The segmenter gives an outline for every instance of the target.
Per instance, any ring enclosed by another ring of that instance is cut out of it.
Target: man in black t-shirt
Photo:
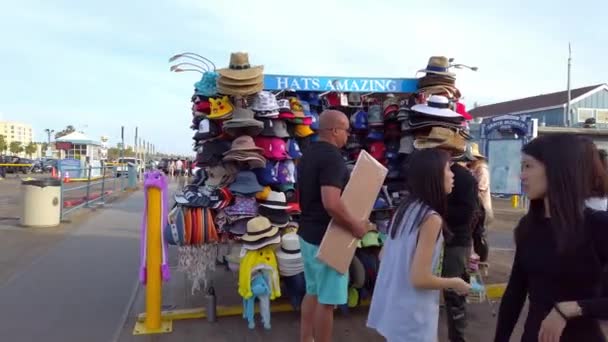
[[[300,239],[306,285],[306,295],[302,304],[300,342],[331,342],[333,330],[333,311],[335,305],[345,304],[347,300],[348,274],[341,274],[315,257],[331,218],[341,226],[349,228],[355,237],[360,238],[367,232],[367,222],[360,222],[350,215],[340,197],[343,189],[348,181],[349,174],[339,149],[346,144],[349,132],[349,120],[345,114],[336,110],[325,110],[319,117],[319,141],[313,143],[303,152],[303,156],[298,166],[298,187],[300,194],[301,215],[298,232]]]

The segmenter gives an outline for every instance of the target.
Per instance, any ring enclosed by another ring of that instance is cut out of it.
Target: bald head
[[[328,142],[340,148],[342,148],[347,142],[349,131],[349,121],[347,116],[343,112],[336,110],[325,110],[320,114],[319,121],[319,138],[323,141]]]
[[[343,112],[336,110],[325,110],[320,114],[319,121],[319,129],[323,131],[339,128],[345,129],[348,128],[348,118]]]

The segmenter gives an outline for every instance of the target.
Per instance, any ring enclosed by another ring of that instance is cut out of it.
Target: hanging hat
[[[421,72],[429,74],[435,74],[442,75],[455,76],[454,73],[449,72],[449,58],[442,56],[434,56],[429,58],[429,60],[426,69],[419,70],[418,72]]]
[[[271,192],[271,190],[270,186],[264,186],[263,190],[257,193],[256,192],[255,198],[260,201],[263,201],[267,199]]]
[[[248,251],[257,251],[265,247],[272,245],[276,245],[280,244],[281,240],[281,237],[279,232],[278,231],[275,235],[257,240],[253,242],[243,241],[243,249],[247,250]]]
[[[252,95],[262,90],[264,86],[262,81],[256,85],[252,85],[238,86],[228,85],[224,83],[223,78],[219,78],[217,85],[218,92],[221,94],[233,96],[247,96]]]
[[[402,154],[411,154],[414,150],[414,136],[410,134],[405,134],[400,140],[399,149],[399,153]]]
[[[295,126],[295,134],[297,137],[304,138],[314,134],[314,131],[307,125],[302,125],[300,124]]]
[[[235,174],[231,168],[226,168],[222,164],[217,165],[207,168],[207,178],[204,184],[213,187],[222,187],[227,185],[233,182]]]
[[[349,93],[347,99],[348,97],[348,102],[349,106],[360,106],[362,103],[361,93]]]
[[[448,128],[436,126],[432,128],[429,134],[426,136],[417,137],[414,142],[414,146],[416,149],[437,148],[443,148],[464,153],[466,149],[466,140],[461,135],[456,133],[455,131]]]
[[[277,103],[279,107],[279,118],[284,119],[291,119],[295,118],[295,116],[292,111],[290,103],[291,102],[287,99],[280,99],[282,100],[277,100]]]
[[[228,96],[222,96],[224,97],[213,98],[209,98],[210,106],[211,107],[210,112],[208,116],[209,119],[225,119],[229,118],[232,113],[233,109],[233,105],[231,104]]]
[[[254,96],[253,103],[251,107],[252,111],[263,113],[269,115],[279,115],[279,106],[275,95],[268,91],[261,91]]]
[[[268,160],[264,167],[252,169],[255,173],[260,184],[264,186],[275,185],[279,184],[279,181],[277,171],[276,162]]]
[[[287,153],[285,141],[283,139],[274,137],[263,137],[259,136],[254,139],[256,146],[262,148],[264,157],[271,160],[284,160],[289,157]]]
[[[251,79],[243,80],[236,80],[225,77],[221,77],[219,80],[223,86],[240,88],[250,86],[254,86],[258,87],[260,85],[259,84],[263,83],[264,75],[260,75],[256,77]]]
[[[316,131],[320,129],[320,118],[319,114],[315,111],[313,109],[310,114],[311,120],[310,127],[311,129]]]
[[[276,236],[279,232],[279,228],[272,226],[268,218],[261,216],[259,216],[252,219],[247,222],[247,232],[241,239],[246,242],[254,242],[264,238]],[[280,243],[280,236],[279,241]]]
[[[193,137],[193,140],[198,141],[203,141],[211,139],[218,137],[221,133],[220,129],[216,123],[206,118],[202,118],[199,122],[197,126],[198,130]]]
[[[270,193],[265,200],[259,202],[259,206],[273,209],[284,210],[288,209],[286,198],[284,193],[283,192],[279,192],[271,191]]]
[[[206,142],[201,146],[202,150],[197,155],[197,166],[202,167],[207,166],[211,166],[219,164],[222,160],[223,155],[230,150],[230,143],[222,140],[211,140]]]
[[[384,133],[382,130],[374,129],[372,128],[369,132],[367,136],[367,139],[375,141],[383,141],[384,139]]]
[[[232,118],[224,123],[223,127],[223,131],[230,135],[234,136],[245,135],[256,136],[262,131],[263,127],[263,123],[260,121],[254,119],[254,114],[251,110],[243,108],[236,108],[233,112]]]
[[[293,233],[287,233],[282,236],[281,247],[277,250],[276,254],[280,275],[286,277],[294,276],[301,273],[304,271],[304,267],[300,247],[299,238],[297,234]]]
[[[252,137],[245,135],[246,136],[241,136],[235,139],[232,143],[230,150],[224,153],[224,155],[230,155],[230,154],[238,151],[253,152],[261,153],[262,149],[256,146],[254,141]]]
[[[258,206],[258,214],[265,217],[269,219],[273,226],[280,227],[284,227],[290,222],[290,217],[288,213],[287,214],[287,209],[273,209],[262,206]]]
[[[383,119],[382,106],[378,105],[370,105],[368,109],[368,122],[369,126],[383,126],[384,122]]]
[[[473,161],[480,159],[487,159],[482,155],[479,150],[479,145],[476,143],[467,143],[466,151],[465,152],[465,156],[468,160]]]
[[[369,152],[371,156],[377,160],[382,163],[384,161],[385,157],[386,146],[385,146],[384,142],[380,141],[374,141],[376,142],[372,142],[369,146]]]
[[[255,198],[242,196],[235,196],[233,205],[229,206],[224,209],[224,213],[228,216],[233,216],[241,218],[246,217],[252,217],[256,216],[257,212],[257,204]]]
[[[269,119],[261,119],[264,125],[264,128],[260,134],[261,135],[269,137],[287,138],[291,137],[287,129],[287,125],[285,121],[278,119],[279,120]]]
[[[351,127],[355,130],[367,130],[368,128],[368,113],[362,110],[358,110],[357,112],[351,115],[350,119],[350,123]]]
[[[207,71],[203,73],[201,80],[194,84],[195,90],[195,95],[209,96],[213,96],[217,94],[217,80],[220,75],[216,72],[211,71]]]
[[[228,68],[218,69],[217,71],[220,76],[235,80],[243,81],[244,80],[250,80],[258,77],[263,74],[263,66],[251,66],[249,59],[248,53],[244,52],[235,52],[231,53],[230,60]]]
[[[447,97],[437,95],[433,95],[428,99],[426,104],[419,104],[412,107],[412,111],[424,114],[438,117],[449,118],[462,118],[462,116],[450,109],[450,103]]]
[[[288,154],[291,159],[300,159],[303,155],[296,139],[289,139],[287,143],[287,148]]]
[[[234,193],[246,195],[253,195],[258,192],[260,192],[263,188],[259,183],[256,176],[253,172],[249,171],[240,171],[236,176],[235,181],[229,186],[230,192]]]
[[[184,246],[185,222],[184,213],[182,208],[176,205],[169,213],[167,219],[167,223],[163,232],[165,240],[169,245]]]

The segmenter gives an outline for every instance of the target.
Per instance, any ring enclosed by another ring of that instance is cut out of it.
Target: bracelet
[[[569,319],[563,312],[559,307],[560,306],[556,303],[554,306],[554,308],[559,315],[565,320],[568,321]]]

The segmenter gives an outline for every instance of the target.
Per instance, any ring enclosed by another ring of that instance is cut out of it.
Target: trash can
[[[60,180],[52,178],[41,179],[22,181],[22,199],[21,206],[22,210],[21,214],[20,225],[27,227],[52,227],[60,224],[61,210],[60,199],[61,201],[61,184]]]

